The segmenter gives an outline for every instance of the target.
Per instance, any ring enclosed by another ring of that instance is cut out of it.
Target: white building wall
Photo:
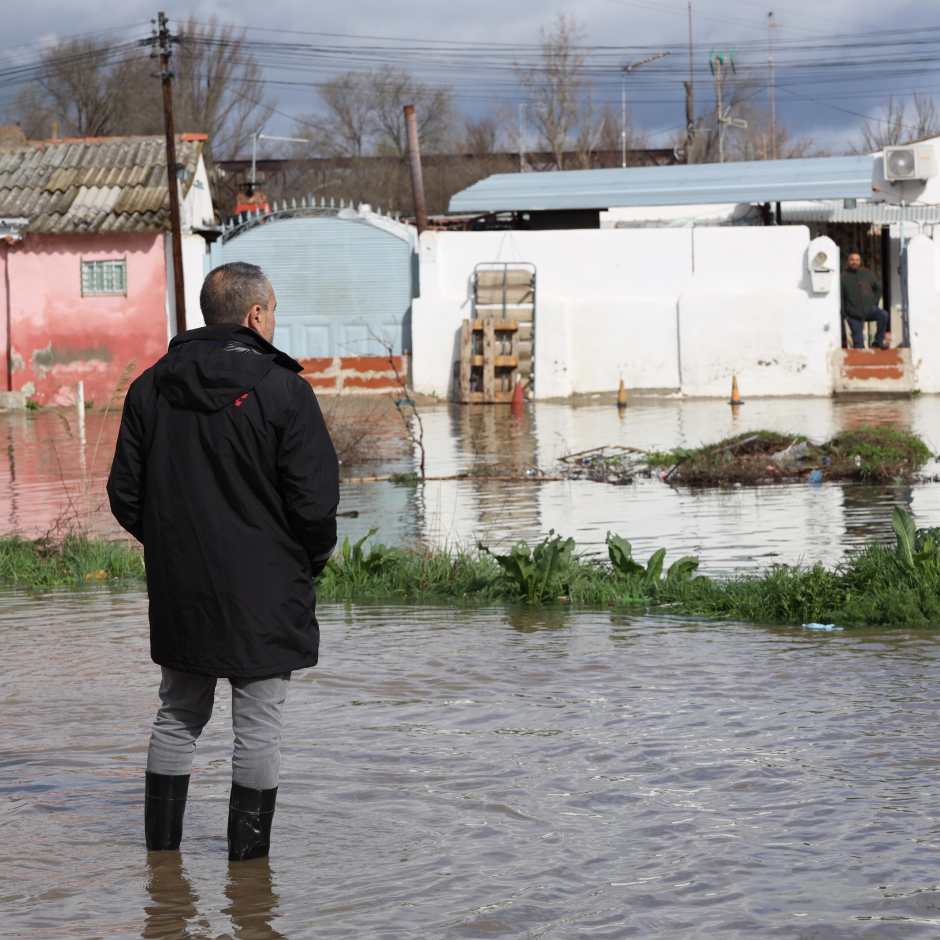
[[[200,155],[191,186],[184,197],[181,192],[180,209],[186,326],[189,330],[205,326],[199,301],[199,296],[205,273],[207,250],[207,242],[202,236],[192,231],[194,227],[211,226],[215,220],[210,187],[204,160]],[[168,337],[176,335],[176,322],[172,243],[171,237],[168,232],[164,238],[167,278],[167,298],[166,302]]]
[[[205,322],[202,315],[199,298],[204,277],[204,270],[207,248],[206,243],[202,236],[184,232],[182,239],[182,248],[184,279],[184,293],[186,308],[186,325],[189,330],[205,326]]]
[[[214,210],[207,171],[203,157],[201,155],[197,162],[192,182],[184,196],[180,186],[180,213],[181,225],[184,231],[196,227],[208,226],[214,224]]]
[[[449,395],[461,321],[472,316],[471,290],[474,265],[486,262],[527,262],[536,266],[535,391],[539,399],[616,390],[621,378],[633,389],[679,389],[687,395],[728,395],[732,373],[739,374],[748,395],[823,394],[831,393],[830,352],[840,343],[838,279],[828,294],[812,295],[806,271],[809,230],[802,226],[756,228],[619,229],[527,232],[425,233],[420,238],[420,295],[413,306],[414,380],[417,392]]]
[[[804,225],[762,228],[713,228],[693,230],[695,275],[688,289],[679,298],[679,335],[681,352],[682,390],[687,395],[708,397],[728,395],[732,375],[737,375],[742,389],[747,395],[829,395],[832,391],[831,352],[841,344],[838,276],[833,277],[830,292],[814,296],[810,289],[807,253],[810,232]],[[832,245],[834,271],[839,271],[837,250]]]
[[[202,236],[184,231],[182,235],[182,249],[184,284],[184,296],[186,308],[186,329],[191,330],[205,325],[200,306],[199,297],[205,273],[206,243]],[[171,234],[166,232],[164,239],[167,284],[166,304],[168,339],[176,335],[176,311],[174,281],[174,270]]]
[[[912,361],[915,373],[914,387],[923,393],[940,393],[940,240],[935,240],[923,235],[917,235],[908,244],[909,321],[910,325]]]

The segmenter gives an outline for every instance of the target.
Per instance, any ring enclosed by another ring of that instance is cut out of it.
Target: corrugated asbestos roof
[[[858,156],[610,169],[502,174],[493,175],[455,194],[448,205],[451,212],[529,211],[582,209],[606,209],[618,206],[694,205],[720,203],[759,203],[792,200],[863,198],[872,196],[873,155]]]
[[[25,231],[33,233],[120,232],[158,231],[169,228],[168,200],[164,138],[156,136],[70,139],[48,142],[35,142],[0,150],[0,217],[26,217],[30,221]],[[182,135],[177,141],[177,160],[182,166],[182,185],[184,194],[193,180],[204,142],[203,135]]]

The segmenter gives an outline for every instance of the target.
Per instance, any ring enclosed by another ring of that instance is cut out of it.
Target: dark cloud
[[[430,81],[447,82],[447,70],[423,64],[419,40],[528,43],[537,41],[540,29],[561,13],[574,14],[583,25],[587,43],[624,46],[626,61],[629,47],[685,44],[688,33],[685,0],[580,0],[576,3],[491,0],[468,2],[361,0],[338,4],[314,4],[292,0],[209,0],[166,9],[171,18],[216,19],[246,27],[297,31],[298,36],[252,31],[252,38],[313,39],[299,33],[343,33],[358,36],[397,37],[415,40],[414,70]],[[873,40],[884,29],[918,29],[940,23],[940,11],[932,4],[910,1],[885,5],[882,0],[783,0],[759,5],[752,0],[695,0],[696,66],[704,68],[710,50],[738,48],[738,62],[762,81],[766,79],[767,8],[773,6],[780,28],[774,33],[781,45],[793,49],[827,35],[870,32]],[[940,79],[928,72],[896,78],[883,69],[874,77],[848,82],[798,81],[799,75],[782,82],[778,100],[781,119],[799,133],[823,133],[830,147],[854,133],[863,115],[873,113],[888,92],[907,93],[918,88],[928,91],[940,89]],[[130,0],[109,9],[88,4],[86,0],[42,0],[18,5],[16,16],[5,20],[0,59],[4,64],[36,56],[42,42],[79,33],[105,33],[115,27],[126,27],[145,36],[155,7],[140,0]],[[675,71],[662,78],[637,75],[629,90],[639,122],[651,129],[674,128],[683,122],[681,76]],[[316,91],[270,88],[286,113],[310,112],[315,107]],[[487,109],[485,95],[471,93],[472,83],[462,78],[458,103],[470,113]],[[619,83],[617,79],[597,90],[598,100],[617,100]],[[709,101],[710,83],[703,78],[699,83],[701,104]],[[677,47],[675,58],[685,54]]]

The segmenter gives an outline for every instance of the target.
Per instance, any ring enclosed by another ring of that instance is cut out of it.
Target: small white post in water
[[[85,404],[84,385],[83,381],[79,381],[76,390],[76,403],[78,420],[79,436],[81,442],[84,443],[85,439]]]

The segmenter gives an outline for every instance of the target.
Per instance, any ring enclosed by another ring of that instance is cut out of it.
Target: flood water
[[[293,677],[288,704],[283,771],[270,861],[228,866],[225,845],[230,736],[225,683],[197,753],[181,853],[146,854],[142,842],[142,772],[159,671],[147,660],[145,596],[91,591],[34,598],[6,595],[0,608],[5,667],[0,680],[0,816],[4,843],[0,895],[3,937],[475,938],[934,938],[940,928],[940,805],[937,800],[936,690],[940,681],[936,638],[929,634],[819,635],[730,624],[701,624],[600,613],[325,606],[322,665]]]
[[[445,938],[903,938],[936,936],[940,925],[940,810],[934,794],[940,762],[935,746],[938,638],[929,633],[831,634],[585,611],[322,606],[322,664],[292,680],[272,859],[228,866],[225,835],[230,766],[230,709],[224,682],[196,758],[182,852],[147,855],[142,845],[143,771],[159,673],[148,657],[146,594],[89,590],[37,596],[0,594],[4,668],[0,676],[0,812],[5,853],[0,875],[0,936],[27,937]],[[698,553],[711,573],[814,559],[831,561],[871,538],[889,538],[892,506],[912,507],[920,525],[940,525],[940,484],[891,487],[789,485],[695,493],[646,479],[624,487],[584,482],[504,483],[476,479],[414,486],[360,483],[343,486],[341,534],[355,538],[374,526],[386,542],[402,544],[497,544],[558,531],[597,551],[608,528],[632,539],[641,558],[662,544],[673,554]],[[936,449],[940,398],[898,402],[766,401],[749,403],[735,416],[723,403],[636,401],[622,417],[610,404],[538,404],[517,420],[505,409],[434,407],[423,410],[429,474],[442,476],[491,464],[550,468],[561,455],[609,443],[652,449],[691,446],[757,427],[806,433],[818,439],[868,423],[913,428]],[[90,415],[82,436],[70,415],[0,415],[0,531],[36,535],[78,520],[104,535],[121,535],[106,511],[104,487],[117,419]],[[412,459],[344,468],[358,474],[409,470]]]
[[[629,539],[641,559],[663,545],[673,555],[698,554],[704,571],[717,574],[775,563],[832,562],[870,539],[892,539],[890,516],[895,505],[911,509],[921,525],[940,525],[940,485],[882,486],[792,484],[693,493],[646,478],[624,487],[590,482],[507,482],[474,479],[431,482],[419,487],[377,482],[344,485],[341,509],[359,516],[341,521],[341,535],[356,538],[377,527],[377,539],[389,544],[473,546],[481,540],[493,546],[544,537],[550,530],[575,537],[582,552],[603,552],[608,529]],[[659,450],[712,442],[735,433],[761,428],[806,434],[821,441],[840,431],[871,424],[913,429],[940,451],[940,396],[912,400],[840,401],[829,399],[767,399],[750,401],[735,412],[723,402],[637,399],[622,414],[610,403],[530,404],[522,418],[513,418],[507,407],[435,405],[422,408],[428,475],[444,476],[492,465],[553,469],[562,455],[607,444]],[[0,460],[0,531],[37,535],[79,514],[94,532],[122,536],[107,511],[104,486],[117,428],[116,416],[89,415],[83,443],[72,413],[0,415],[0,438],[5,444]],[[348,476],[414,470],[415,459],[399,459],[344,468]]]

